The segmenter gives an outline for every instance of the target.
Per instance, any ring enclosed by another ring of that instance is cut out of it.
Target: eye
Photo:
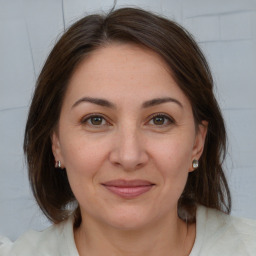
[[[81,123],[87,125],[92,126],[90,127],[103,126],[108,125],[108,123],[104,117],[100,115],[92,115],[88,116],[82,119]]]
[[[148,124],[156,126],[167,126],[174,123],[174,121],[170,116],[163,114],[159,114],[161,113],[153,115],[149,121]]]

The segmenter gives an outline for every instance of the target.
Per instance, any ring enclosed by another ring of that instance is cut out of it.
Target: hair
[[[195,221],[196,204],[199,204],[225,212],[230,214],[231,206],[231,198],[229,189],[222,166],[226,153],[226,132],[223,118],[213,92],[213,80],[206,60],[202,53],[190,34],[178,24],[154,13],[135,8],[121,8],[102,15],[90,15],[81,19],[71,26],[62,36],[52,50],[46,61],[38,78],[26,125],[24,143],[24,150],[28,166],[29,178],[33,193],[40,207],[46,216],[54,223],[58,223],[64,220],[74,213],[77,227],[81,222],[81,215],[79,206],[69,184],[65,169],[61,172],[55,169],[54,164],[55,160],[52,151],[51,137],[58,123],[63,100],[71,77],[78,64],[89,54],[99,48],[115,42],[122,43],[132,43],[150,49],[160,55],[168,65],[176,82],[191,103],[196,127],[205,119],[208,123],[208,130],[204,150],[200,159],[200,164],[196,171],[189,173],[187,183],[178,203],[178,212],[180,217],[191,222]]]

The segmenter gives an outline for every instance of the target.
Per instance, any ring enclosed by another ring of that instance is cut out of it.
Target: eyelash
[[[163,124],[159,125],[153,124],[154,126],[158,126],[163,127],[163,126],[165,127],[171,124],[174,124],[175,122],[175,120],[168,115],[163,113],[155,113],[157,114],[153,114],[150,118],[148,122],[152,121],[154,118],[160,117],[165,119],[165,122],[167,119],[168,123],[169,124]]]
[[[107,120],[103,114],[98,113],[95,113],[88,115],[82,118],[81,120],[81,124],[85,125],[89,123],[87,122],[93,118],[98,117],[105,121],[107,125],[111,125],[110,124]],[[89,124],[89,126],[94,127],[98,127],[96,126],[100,127],[103,125],[99,124],[101,125],[97,125]]]
[[[81,120],[81,124],[86,125],[88,125],[92,127],[97,127],[99,128],[106,125],[110,126],[111,124],[103,114],[102,114],[95,113],[91,114],[82,118]],[[149,123],[149,122],[154,120],[154,118],[160,117],[166,119],[163,121],[166,121],[167,119],[168,124],[162,124],[158,125],[156,124],[152,124],[152,126],[159,126],[159,128],[164,127],[165,127],[171,124],[175,124],[175,120],[168,115],[163,113],[156,113],[152,115],[151,115],[149,119],[150,120],[145,123]],[[106,122],[106,124],[93,125],[92,123],[90,124],[88,124],[88,120],[89,122],[92,118],[96,118],[94,117],[98,117],[100,118]]]

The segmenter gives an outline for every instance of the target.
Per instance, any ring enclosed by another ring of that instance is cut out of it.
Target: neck
[[[191,240],[193,245],[194,240],[188,239],[189,231],[187,224],[181,220],[180,220],[177,215],[171,218],[171,216],[167,216],[153,225],[149,225],[139,229],[133,230],[122,230],[108,226],[91,219],[87,215],[83,220],[81,225],[75,232],[75,241],[80,255],[92,255],[90,256],[99,255],[128,256],[138,256],[145,255],[150,256],[173,255],[189,255],[185,253],[186,247],[186,242]]]

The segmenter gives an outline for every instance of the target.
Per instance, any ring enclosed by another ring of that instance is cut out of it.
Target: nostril
[[[147,163],[149,158],[144,147],[142,142],[141,144],[140,138],[137,138],[137,136],[129,134],[127,136],[127,132],[118,140],[116,140],[115,147],[110,153],[109,158],[110,161],[113,165],[118,166],[122,166],[123,169],[128,170],[137,170],[137,169],[142,167]]]

